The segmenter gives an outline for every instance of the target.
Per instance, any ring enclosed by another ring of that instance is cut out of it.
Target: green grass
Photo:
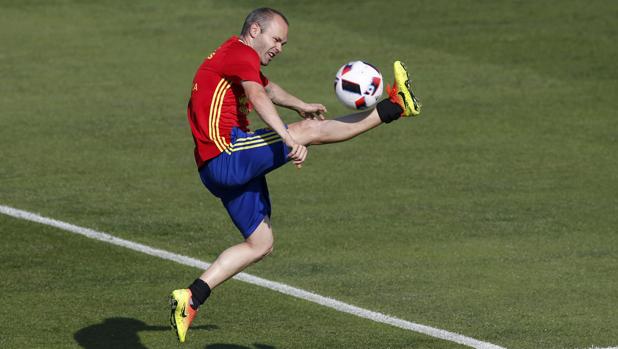
[[[0,344],[3,348],[137,348],[168,348],[177,346],[177,340],[169,328],[166,292],[194,277],[196,270],[137,253],[71,235],[55,229],[0,216],[4,237],[1,241],[3,273],[3,295],[12,309],[2,316],[5,320],[0,325],[3,335]],[[212,295],[215,300],[197,320],[184,347],[214,349],[250,349],[346,347],[365,348],[387,347],[404,348],[410,345],[421,348],[463,348],[453,344],[384,325],[380,325],[254,286],[232,280]]]
[[[404,319],[449,330],[509,348],[585,348],[617,345],[618,234],[617,95],[618,90],[616,5],[615,1],[459,2],[435,1],[405,2],[264,2],[283,11],[291,22],[289,40],[283,54],[264,70],[266,75],[305,100],[326,103],[332,116],[347,112],[335,101],[331,79],[341,63],[360,58],[380,66],[386,79],[391,81],[390,62],[402,58],[411,69],[424,106],[422,118],[391,123],[344,144],[311,148],[307,164],[300,172],[288,166],[269,175],[277,240],[274,255],[248,272]],[[193,164],[191,136],[185,120],[186,102],[195,68],[221,41],[238,32],[245,15],[255,6],[252,2],[66,1],[45,2],[0,0],[0,204],[17,207],[208,261],[240,238],[219,203],[201,186]],[[2,311],[0,347],[170,347],[175,340],[167,330],[164,299],[169,290],[193,281],[200,271],[87,240],[48,228],[0,216],[2,276],[1,290],[8,300]],[[449,348],[455,345],[342,314],[234,281],[218,290],[188,347],[239,347],[312,348],[335,347]],[[11,321],[11,310],[25,303],[34,306],[37,314]],[[98,340],[85,343],[75,336],[90,333]],[[65,308],[67,296],[75,300],[69,310],[80,312],[77,317]],[[281,111],[286,122],[297,120],[293,113]]]

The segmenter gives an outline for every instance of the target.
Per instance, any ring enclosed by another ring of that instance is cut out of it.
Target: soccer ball
[[[383,80],[380,71],[374,66],[368,63],[361,61],[352,61],[342,66],[337,72],[334,84],[335,93],[339,101],[348,107],[357,110],[361,110],[371,108],[377,103],[383,92]]]

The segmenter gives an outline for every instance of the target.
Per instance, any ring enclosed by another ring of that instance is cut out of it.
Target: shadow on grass
[[[106,349],[113,348],[136,349],[147,349],[141,342],[137,332],[144,331],[171,331],[170,326],[151,326],[137,319],[118,317],[105,319],[102,323],[92,325],[81,329],[74,334],[74,338],[81,347],[85,349]],[[219,328],[213,325],[203,325],[192,327],[191,330],[211,330]],[[268,349],[273,347],[265,347],[257,349]],[[213,347],[212,349],[219,348],[228,348],[226,347]]]

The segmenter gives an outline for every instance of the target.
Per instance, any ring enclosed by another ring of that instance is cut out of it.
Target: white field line
[[[346,313],[377,322],[416,332],[440,339],[479,349],[506,349],[499,346],[478,340],[456,333],[424,325],[411,322],[355,306],[281,283],[268,280],[245,273],[239,273],[235,279],[266,288],[288,295],[315,303]],[[105,242],[185,265],[195,267],[203,270],[209,267],[209,263],[200,260],[115,237],[106,233],[97,231],[49,218],[33,213],[6,206],[0,205],[0,213],[17,218],[34,222],[54,227],[93,239]]]

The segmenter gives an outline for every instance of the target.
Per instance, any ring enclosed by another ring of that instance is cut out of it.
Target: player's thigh
[[[229,215],[233,222],[245,239],[248,239],[256,230],[269,221],[264,219],[271,216],[271,205],[266,178],[264,176],[250,180],[246,185],[238,187],[230,187],[220,191],[220,198]]]
[[[234,187],[239,187],[245,185],[253,179],[261,177],[286,163],[288,159],[288,149],[276,132],[270,129],[261,129],[251,133],[247,133],[234,127],[231,146],[218,156],[210,160],[205,166],[200,169],[200,176],[204,184],[215,196],[222,197],[222,192]]]

